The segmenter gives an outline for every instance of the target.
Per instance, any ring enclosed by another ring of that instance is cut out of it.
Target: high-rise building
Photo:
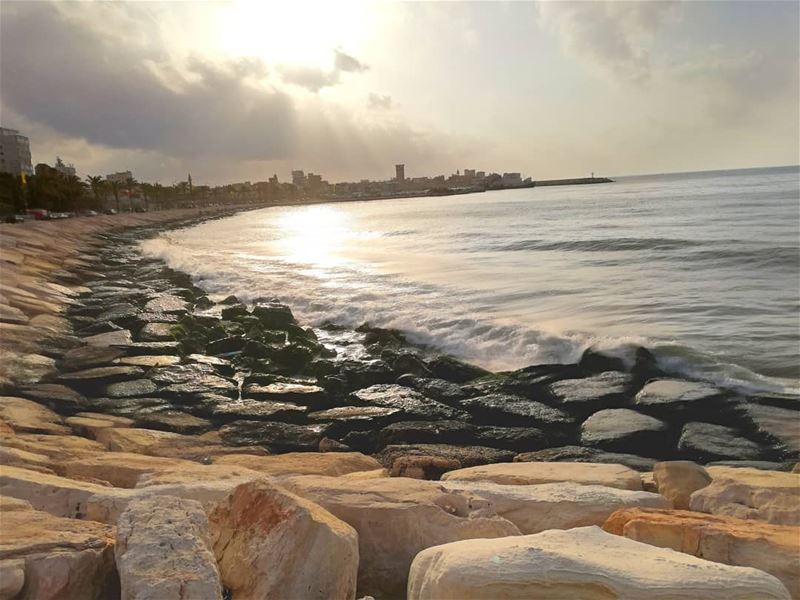
[[[76,170],[73,164],[67,165],[62,161],[60,157],[57,157],[55,168],[62,176],[67,177],[76,176]]]
[[[397,164],[395,165],[396,175],[396,181],[401,182],[405,181],[404,166],[404,164]]]
[[[306,183],[306,178],[303,170],[294,170],[291,172],[292,176],[292,181],[295,186],[300,187],[304,187]]]
[[[476,174],[476,173],[475,169],[464,169],[464,177],[472,179],[473,178],[475,178]]]
[[[33,171],[31,163],[31,157],[29,141],[27,137],[22,135],[16,130],[5,128],[0,128],[0,172],[10,173],[14,175],[31,175]]]

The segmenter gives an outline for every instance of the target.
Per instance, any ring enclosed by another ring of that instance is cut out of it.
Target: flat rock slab
[[[767,453],[758,443],[743,437],[736,429],[715,424],[698,422],[691,422],[684,425],[678,444],[678,450],[687,458],[701,462],[730,459],[735,460],[757,460],[765,457]]]
[[[219,431],[221,438],[228,444],[235,446],[247,445],[266,446],[277,451],[317,450],[319,443],[328,428],[327,424],[298,425],[288,423],[241,420],[224,425]]]
[[[12,578],[21,579],[19,589],[5,598],[16,597],[24,582],[25,598],[99,598],[112,590],[115,574],[113,557],[114,547],[114,532],[112,527],[95,522],[56,517],[45,512],[29,509],[11,510],[4,504],[2,522],[3,535],[0,544],[0,564],[5,566],[15,561],[22,572],[16,575],[0,566],[0,589],[13,584]]]
[[[265,400],[270,400],[280,402],[292,402],[308,406],[317,406],[324,402],[326,398],[325,390],[319,386],[297,383],[291,383],[277,382],[266,385],[252,384],[245,385],[242,390],[242,396]]]
[[[229,399],[214,406],[210,411],[212,416],[217,419],[244,420],[274,420],[291,422],[301,420],[306,414],[306,407],[289,402],[281,402],[245,398],[236,400]]]
[[[600,449],[580,446],[563,446],[518,454],[514,459],[515,462],[577,462],[621,464],[638,471],[652,471],[656,460],[632,454],[607,452]]]
[[[447,460],[452,466],[446,470],[455,470],[479,465],[503,462],[510,462],[514,457],[514,452],[506,450],[480,446],[458,446],[446,444],[403,444],[387,446],[376,456],[377,460],[395,476],[401,476],[400,469],[406,467],[396,462],[401,461],[408,465],[410,460],[422,458],[435,458]]]
[[[708,403],[719,399],[724,394],[720,389],[706,383],[688,381],[676,379],[659,379],[647,383],[635,397],[635,404],[639,406],[656,409],[660,408],[670,410],[674,410],[689,407],[698,403]]]
[[[658,599],[703,599],[738,600],[756,598],[784,600],[790,598],[786,588],[774,577],[756,569],[723,565],[670,550],[647,545],[605,532],[597,527],[584,527],[565,531],[553,530],[531,535],[488,540],[469,540],[443,545],[423,551],[415,559],[409,571],[408,600],[437,599],[454,599],[465,600],[498,598],[519,599],[539,597],[597,599],[615,598]]]
[[[144,307],[144,312],[159,313],[182,313],[186,312],[188,305],[186,301],[176,295],[165,294],[151,300],[146,303]]]
[[[36,402],[22,398],[7,396],[0,396],[0,418],[16,432],[51,434],[67,434],[71,431],[64,423],[60,416],[46,407]]]
[[[143,374],[143,369],[133,366],[107,366],[105,367],[97,367],[80,371],[65,373],[59,376],[58,380],[62,382],[67,382],[78,385],[103,385],[117,381],[134,378]]]
[[[170,323],[152,322],[144,325],[138,333],[138,339],[141,341],[165,341],[174,340],[175,336],[173,332],[174,325]]]
[[[270,456],[259,456],[239,454],[233,454],[213,459],[215,465],[247,468],[254,471],[274,477],[290,475],[320,475],[336,477],[359,472],[370,472],[381,468],[380,464],[375,458],[356,452],[341,452],[329,453],[307,452],[296,452]]]
[[[508,394],[489,394],[459,401],[459,405],[479,418],[481,422],[513,425],[538,424],[552,426],[561,426],[568,425],[574,422],[574,418],[561,410],[536,401]]]
[[[442,379],[419,377],[412,375],[404,375],[397,380],[398,384],[411,388],[432,399],[447,403],[454,403],[466,397],[465,391],[458,385]]]
[[[44,456],[53,461],[69,460],[106,451],[103,446],[95,441],[72,435],[34,434],[0,434],[0,440],[2,448],[12,448],[37,455]]]
[[[108,365],[124,354],[120,349],[104,346],[95,346],[89,345],[70,350],[64,354],[58,364],[61,369],[67,371],[75,371],[82,370],[94,367]]]
[[[529,485],[545,483],[570,482],[585,485],[598,485],[621,489],[642,490],[640,474],[622,465],[560,462],[549,463],[539,462],[517,462],[515,463],[502,463],[472,467],[449,472],[441,478],[446,481],[456,480],[463,481],[483,481],[509,485]]]
[[[136,424],[140,427],[174,432],[184,434],[199,433],[211,430],[214,426],[210,421],[183,411],[172,409],[155,410],[139,416],[135,418]]]
[[[132,356],[162,354],[178,355],[179,351],[179,343],[175,341],[143,342],[132,342],[130,339],[126,342],[112,344],[121,350],[127,355]]]
[[[68,387],[60,384],[36,384],[22,388],[19,393],[24,397],[29,398],[60,412],[73,412],[82,410],[86,408],[88,404],[87,400],[83,395]]]
[[[120,398],[148,396],[154,393],[158,389],[156,385],[151,379],[136,379],[109,384],[104,391],[106,396],[113,398]]]
[[[350,397],[355,403],[401,409],[406,417],[417,419],[427,419],[468,420],[468,414],[426,397],[421,394],[403,386],[394,384],[377,384],[352,393]]]
[[[107,452],[94,456],[61,463],[58,468],[60,473],[68,478],[81,479],[90,479],[106,481],[115,487],[128,488],[135,487],[140,477],[147,474],[170,470],[182,469],[190,469],[198,464],[179,459],[149,456],[124,452]]]
[[[756,568],[775,576],[785,585],[793,598],[800,598],[800,527],[773,525],[750,520],[714,516],[679,510],[659,510],[636,508],[621,509],[611,515],[603,527],[608,532],[658,547],[669,548],[719,563]]]
[[[118,358],[112,362],[116,364],[127,366],[137,366],[145,368],[149,368],[169,366],[175,365],[180,363],[180,357],[173,355],[142,355],[138,356],[129,356]]]
[[[622,409],[607,409],[596,412],[583,422],[581,426],[581,443],[588,446],[599,447],[608,450],[639,452],[652,455],[663,455],[669,442],[667,423],[653,417],[639,413],[633,410],[621,408]]]
[[[615,371],[607,371],[598,375],[579,379],[566,379],[550,384],[547,389],[550,395],[565,408],[581,412],[592,412],[601,409],[622,406],[629,403],[632,385],[634,385],[634,378],[631,374]]]
[[[442,488],[449,490],[470,493],[490,501],[498,514],[515,524],[523,534],[532,534],[551,529],[567,529],[591,525],[603,525],[608,517],[618,510],[631,507],[670,508],[669,502],[659,494],[593,485],[582,485],[570,482],[529,485],[505,485],[488,482],[464,481],[443,481]]]
[[[310,413],[308,416],[310,420],[323,422],[328,421],[357,425],[362,424],[380,426],[385,424],[393,419],[398,418],[403,414],[400,408],[390,408],[378,406],[344,406]]]
[[[760,433],[768,435],[777,440],[796,456],[800,451],[800,410],[745,402],[741,408],[756,426]]]
[[[181,600],[185,598],[222,599],[222,592],[219,571],[210,546],[207,517],[199,502],[169,496],[132,500],[119,518],[117,526],[116,564],[120,579],[121,595],[122,600]]]
[[[126,346],[132,343],[132,337],[130,331],[122,329],[124,330],[111,331],[90,336],[83,338],[83,341],[87,344],[94,346],[108,347],[109,346]]]

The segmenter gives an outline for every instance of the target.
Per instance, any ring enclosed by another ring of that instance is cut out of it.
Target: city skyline
[[[11,1],[1,4],[2,126],[20,130],[30,138],[35,163],[58,155],[87,175],[129,169],[144,179],[168,182],[191,169],[212,185],[233,181],[254,181],[302,167],[336,181],[390,179],[392,164],[403,163],[420,173],[449,173],[470,164],[546,177],[582,177],[593,171],[607,176],[798,164],[798,5],[794,3],[591,2],[399,4],[377,3],[113,3],[27,3]],[[60,47],[58,60],[52,60],[52,47]],[[47,89],[60,89],[56,100]]]

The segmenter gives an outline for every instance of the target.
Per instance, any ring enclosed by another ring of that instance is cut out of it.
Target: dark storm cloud
[[[180,72],[171,66],[158,39],[139,39],[115,28],[99,30],[69,16],[63,7],[40,3],[3,3],[0,97],[3,105],[30,120],[39,122],[67,135],[85,138],[89,142],[116,148],[157,149],[168,154],[187,156],[217,155],[231,158],[268,159],[287,157],[293,150],[296,116],[290,95],[258,84],[266,72],[266,65],[255,59],[241,59],[218,63],[192,58]]]

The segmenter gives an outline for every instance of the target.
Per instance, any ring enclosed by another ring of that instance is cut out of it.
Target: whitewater
[[[142,243],[143,252],[193,276],[198,285],[219,298],[232,294],[247,302],[273,297],[289,304],[300,319],[317,327],[329,323],[351,327],[364,323],[403,330],[411,341],[499,371],[535,364],[576,362],[589,346],[630,361],[637,345],[648,347],[666,371],[752,392],[799,392],[800,369],[800,167],[621,177],[609,184],[505,190],[458,196],[270,207],[166,233]]]

